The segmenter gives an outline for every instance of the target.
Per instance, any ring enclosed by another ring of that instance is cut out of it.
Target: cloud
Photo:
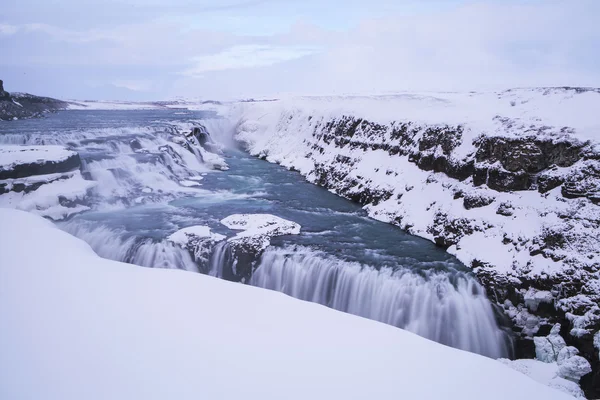
[[[18,32],[18,27],[13,25],[5,24],[0,24],[0,35],[13,35]]]
[[[234,46],[218,53],[208,55],[193,57],[194,66],[181,72],[184,75],[194,77],[201,76],[205,73],[211,71],[218,71],[262,67],[296,59],[317,53],[319,49],[315,47],[293,46],[280,46],[251,44],[253,45],[244,45]]]
[[[153,85],[153,81],[143,80],[119,80],[112,82],[112,85],[116,87],[138,92],[147,92],[151,90]]]
[[[337,2],[320,2],[309,0],[302,2],[275,1],[264,4],[231,0],[226,5],[234,8],[213,13],[198,11],[196,2],[180,0],[171,9],[164,1],[154,0],[142,10],[153,11],[137,17],[138,7],[132,8],[126,17],[103,24],[62,25],[57,18],[36,19],[36,24],[6,20],[0,27],[0,46],[6,56],[0,59],[0,70],[10,65],[14,71],[35,69],[42,76],[52,70],[54,75],[36,81],[14,74],[25,85],[42,85],[51,81],[74,87],[92,79],[116,87],[133,89],[137,94],[163,98],[170,96],[244,97],[277,96],[283,94],[329,94],[400,91],[405,90],[481,90],[525,86],[580,85],[600,87],[600,29],[594,17],[600,14],[600,3],[596,0],[500,1],[484,0],[476,1],[458,0],[439,2],[418,2],[422,7],[416,12],[393,11],[382,13],[385,17],[374,18],[373,10],[395,2],[384,0]],[[164,16],[149,17],[156,9],[172,10]],[[173,10],[188,10],[188,6],[197,11],[184,15]],[[209,8],[217,2],[202,0],[202,6]],[[353,24],[339,24],[347,18],[353,17]],[[278,29],[260,29],[270,23]],[[145,88],[147,81],[153,82],[148,92]],[[142,0],[127,0],[131,3],[142,4]],[[417,4],[412,0],[404,0],[403,4]],[[19,90],[18,82],[10,85]],[[87,21],[94,16],[84,14]]]

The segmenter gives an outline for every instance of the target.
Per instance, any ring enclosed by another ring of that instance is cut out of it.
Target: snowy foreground
[[[41,217],[18,210],[0,209],[0,322],[1,328],[0,399],[198,399],[334,399],[338,398],[375,399],[569,399],[568,395],[542,385],[494,360],[443,346],[396,328],[291,298],[279,293],[176,270],[150,269],[106,260],[97,256],[86,243],[62,231]]]

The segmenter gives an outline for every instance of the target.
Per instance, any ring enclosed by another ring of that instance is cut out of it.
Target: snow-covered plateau
[[[386,96],[308,97],[275,101],[239,103],[229,110],[228,118],[236,125],[235,136],[254,155],[298,171],[310,181],[363,204],[371,217],[397,225],[411,233],[431,240],[445,248],[472,269],[486,288],[489,296],[511,317],[519,334],[518,357],[534,357],[533,336],[546,336],[557,322],[561,324],[560,335],[590,362],[594,371],[581,380],[582,386],[595,395],[600,394],[600,365],[597,348],[592,344],[600,326],[600,123],[596,112],[600,107],[600,90],[577,88],[541,88],[537,89],[517,89],[493,93],[410,93]]]
[[[438,344],[403,330],[286,296],[280,293],[224,281],[208,276],[167,269],[149,269],[99,258],[88,244],[59,229],[39,216],[13,209],[0,209],[0,344],[2,351],[0,366],[0,398],[7,399],[258,399],[399,399],[526,399],[565,400],[573,397],[527,378],[522,372],[539,380],[552,379],[556,387],[568,388],[568,381],[556,379],[552,365],[534,361],[507,366],[498,361]],[[194,234],[211,236],[205,228],[193,229]]]

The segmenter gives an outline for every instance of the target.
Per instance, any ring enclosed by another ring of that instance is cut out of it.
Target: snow
[[[264,249],[269,246],[271,237],[275,236],[295,234],[299,234],[301,226],[298,224],[270,214],[233,214],[221,220],[221,223],[230,229],[235,230],[242,230],[229,240],[231,242],[237,242],[250,244],[259,251]]]
[[[544,363],[538,360],[524,359],[515,360],[501,359],[499,361],[513,369],[522,373],[540,383],[569,394],[577,398],[585,398],[584,394],[580,387],[574,382],[568,380],[558,376],[558,365],[555,363]],[[534,397],[538,399],[543,397]]]
[[[83,179],[80,171],[73,171],[68,173],[40,175],[17,179],[0,181],[9,183],[10,186],[19,183],[25,183],[29,185],[39,183],[43,183],[40,187],[33,191],[28,193],[11,191],[7,193],[0,195],[0,208],[15,208],[20,210],[29,211],[35,214],[56,220],[60,220],[69,217],[69,216],[89,209],[89,207],[80,204],[76,204],[69,206],[63,205],[63,201],[77,202],[84,199],[90,189],[94,188],[97,184],[96,182]]]
[[[10,145],[0,145],[0,170],[8,170],[14,168],[15,165],[36,163],[44,161],[53,161],[57,162],[64,161],[77,154],[74,152],[69,150],[62,146],[53,145],[41,146],[34,146],[30,145],[26,146]]]
[[[202,185],[199,182],[191,180],[182,180],[178,182],[180,183],[179,184],[186,187],[198,187]]]
[[[197,226],[192,226],[181,229],[168,236],[167,240],[180,245],[184,246],[189,242],[191,237],[204,238],[209,239],[213,241],[220,241],[226,238],[225,236],[215,233],[211,232],[211,230],[208,226],[200,225],[195,225]]]
[[[567,400],[570,396],[542,385],[494,360],[441,345],[396,328],[314,304],[297,300],[279,293],[177,270],[143,268],[99,258],[86,243],[58,229],[40,217],[16,210],[0,209],[0,252],[2,259],[0,266],[0,329],[0,398],[89,399],[282,399],[390,399],[407,398],[430,399],[526,399]]]

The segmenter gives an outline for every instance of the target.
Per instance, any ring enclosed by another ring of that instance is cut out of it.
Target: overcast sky
[[[178,96],[222,99],[307,94],[380,93],[410,90],[488,90],[527,86],[600,86],[600,1],[595,0],[289,0],[3,0],[0,10],[0,76],[8,91],[24,91],[61,98],[143,100],[171,99]]]

